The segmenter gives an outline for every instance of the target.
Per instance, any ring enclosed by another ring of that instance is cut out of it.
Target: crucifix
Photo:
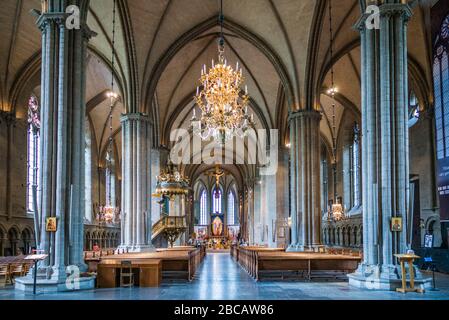
[[[224,170],[219,167],[221,166],[217,165],[216,166],[214,171],[210,171],[206,173],[206,175],[211,177],[215,177],[216,183],[216,187],[219,188],[219,186],[220,178],[224,176],[226,174]]]

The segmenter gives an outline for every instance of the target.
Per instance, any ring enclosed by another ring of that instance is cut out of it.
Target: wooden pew
[[[322,253],[305,253],[285,252],[277,250],[272,250],[256,248],[239,247],[234,254],[238,256],[238,263],[254,278],[258,280],[263,277],[275,274],[280,274],[283,279],[286,274],[293,274],[307,280],[314,278],[330,278],[335,279],[342,276],[346,277],[346,274],[354,271],[362,259],[357,256],[328,254]]]

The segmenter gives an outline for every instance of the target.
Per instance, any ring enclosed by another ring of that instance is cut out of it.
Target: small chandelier
[[[106,158],[106,172],[108,172],[107,181],[108,195],[105,206],[98,205],[96,209],[96,218],[99,223],[111,224],[120,222],[120,208],[112,205],[111,183],[112,183],[110,175],[113,170],[112,158],[113,150],[113,114],[115,103],[120,97],[114,90],[115,81],[113,72],[115,64],[115,49],[116,27],[116,0],[113,0],[113,6],[112,37],[111,67],[111,88],[106,95],[110,102],[109,116],[108,121],[109,127],[108,150]]]
[[[100,206],[96,206],[96,220],[101,224],[115,224],[120,222],[120,208],[118,207],[114,207],[110,205],[102,206],[98,205]]]
[[[332,101],[332,137],[333,135],[332,144],[332,163],[333,179],[334,199],[337,201],[329,207],[328,216],[328,220],[338,222],[346,219],[343,206],[338,200],[336,192],[337,186],[337,138],[336,115],[336,102],[335,97],[338,91],[335,85],[334,76],[334,37],[332,19],[332,0],[329,0],[329,22],[330,44],[330,62],[331,68],[330,72],[331,78],[331,87],[327,90],[327,94],[331,97]]]
[[[242,86],[244,82],[242,69],[237,61],[235,71],[227,62],[224,56],[224,45],[223,24],[224,20],[223,11],[223,5],[221,1],[221,7],[219,19],[221,30],[218,52],[218,61],[216,64],[212,59],[212,66],[208,73],[205,65],[202,67],[200,80],[202,88],[198,87],[194,100],[201,111],[200,119],[197,119],[195,109],[193,111],[193,116],[191,120],[193,132],[204,140],[208,140],[212,136],[217,143],[222,144],[236,136],[242,137],[246,135],[248,129],[254,126],[254,118],[248,114],[248,105],[249,99],[247,86],[245,86],[245,93],[240,96]]]
[[[330,211],[328,213],[328,221],[333,221],[337,222],[342,221],[347,219],[347,218],[344,211],[343,205],[340,203],[339,204],[337,199],[337,202],[333,204],[329,208]]]

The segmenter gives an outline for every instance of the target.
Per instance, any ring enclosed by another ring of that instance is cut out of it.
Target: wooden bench
[[[271,250],[249,249],[240,247],[236,249],[237,251],[238,262],[254,279],[259,280],[262,278],[276,275],[284,279],[286,275],[294,275],[297,277],[308,280],[321,278],[330,279],[346,278],[346,274],[353,272],[356,270],[361,260],[360,257],[341,255],[333,255],[322,253],[304,253],[286,252]]]
[[[162,261],[159,259],[139,259],[135,260],[130,260],[133,272],[135,272],[136,284],[141,287],[158,287],[162,281]],[[97,278],[97,288],[113,288],[118,286],[120,274],[120,270],[122,263],[125,259],[110,259],[106,260],[102,260],[98,265]]]

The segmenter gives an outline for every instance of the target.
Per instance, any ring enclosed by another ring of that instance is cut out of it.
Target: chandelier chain
[[[328,0],[329,2],[329,17],[330,51],[330,64],[331,68],[330,72],[331,76],[331,83],[330,92],[332,100],[332,123],[333,145],[333,160],[336,164],[337,143],[336,130],[336,116],[335,107],[336,109],[335,100],[335,94],[334,69],[334,54],[333,50],[334,40],[333,30],[332,7],[332,0]]]

